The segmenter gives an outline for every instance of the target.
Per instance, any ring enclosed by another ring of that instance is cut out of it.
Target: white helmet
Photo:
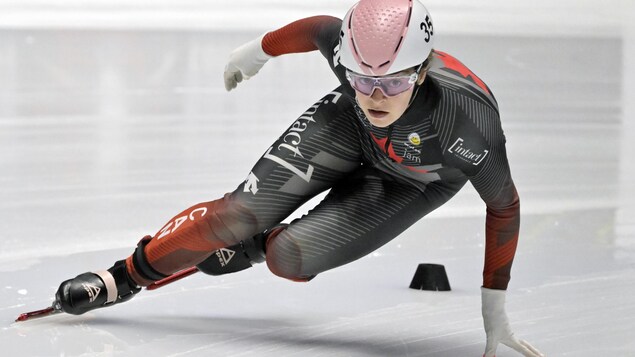
[[[369,75],[382,75],[398,72],[421,64],[426,60],[433,48],[434,33],[430,14],[424,6],[417,0],[361,0],[347,12],[342,24],[340,38],[340,63],[349,70],[357,73]]]

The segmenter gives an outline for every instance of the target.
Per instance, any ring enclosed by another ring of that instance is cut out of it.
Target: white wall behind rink
[[[221,0],[44,0],[0,0],[0,28],[35,28],[163,29],[200,30],[206,29],[243,30],[269,29],[302,17],[318,14],[328,14],[341,17],[356,0],[319,0],[309,1],[287,0],[243,0],[238,2]],[[633,20],[635,15],[627,11],[629,0],[609,0],[602,2],[594,0],[537,0],[531,1],[509,0],[428,0],[424,2],[433,15],[438,30],[444,33],[492,34],[563,36],[614,36],[621,33],[623,24]]]
[[[79,121],[79,128],[99,138],[101,143],[95,150],[105,162],[115,162],[113,148],[129,145],[128,135],[136,135],[140,123],[189,123],[193,128],[215,119],[238,132],[245,126],[259,133],[248,141],[252,147],[261,148],[288,126],[289,121],[336,84],[319,53],[285,57],[270,62],[255,79],[228,95],[223,88],[222,73],[229,51],[260,33],[301,17],[324,13],[340,16],[355,0],[294,1],[290,0],[243,0],[239,2],[187,0],[123,1],[0,0],[0,125],[6,125],[0,133],[0,151],[13,154],[0,159],[4,172],[19,172],[30,158],[37,162],[37,155],[28,156],[33,143],[22,139],[22,131],[34,136],[32,128],[58,127]],[[435,20],[440,49],[456,55],[486,80],[496,94],[503,112],[517,184],[523,187],[524,208],[610,207],[627,186],[632,191],[628,150],[621,150],[618,133],[626,147],[635,134],[624,122],[632,110],[631,96],[622,95],[624,88],[632,88],[632,76],[622,76],[633,55],[624,42],[632,41],[621,28],[633,11],[622,11],[625,1],[609,0],[604,7],[587,0],[521,2],[485,0],[477,3],[464,0],[426,0]],[[239,167],[234,174],[226,170],[227,179],[241,176],[250,167]],[[467,202],[461,206],[482,205],[473,191]],[[57,144],[56,137],[42,133],[49,144]],[[285,98],[285,106],[279,106],[279,98]],[[624,171],[618,184],[618,170]],[[632,55],[623,60],[626,50]]]

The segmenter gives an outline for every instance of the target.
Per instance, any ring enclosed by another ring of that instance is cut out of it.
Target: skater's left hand
[[[224,81],[226,90],[230,91],[236,87],[244,79],[246,80],[256,75],[266,62],[273,57],[267,54],[262,47],[262,41],[265,35],[263,35],[246,43],[232,51],[224,72]]]
[[[517,339],[511,329],[505,310],[505,290],[498,290],[481,288],[482,294],[482,313],[484,321],[484,325],[487,337],[487,342],[484,357],[494,357],[499,343],[506,345],[512,348],[526,357],[545,357],[542,353],[525,341]]]

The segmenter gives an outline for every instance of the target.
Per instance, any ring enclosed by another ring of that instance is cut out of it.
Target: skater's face
[[[371,124],[377,127],[386,127],[393,123],[401,117],[406,110],[413,94],[414,88],[414,82],[409,84],[409,88],[402,92],[394,95],[389,96],[390,92],[387,94],[383,88],[378,84],[370,90],[372,90],[370,95],[366,94],[355,88],[356,98],[359,105]],[[383,77],[376,77],[380,79],[385,78],[406,78],[416,72],[412,69]],[[418,85],[422,84],[427,72],[423,71],[415,78]],[[389,81],[386,85],[390,85]]]

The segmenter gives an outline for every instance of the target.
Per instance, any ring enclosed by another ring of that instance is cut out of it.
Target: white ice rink
[[[155,291],[143,292],[128,303],[78,316],[62,315],[14,324],[19,313],[48,307],[60,282],[86,271],[105,269],[131,253],[139,237],[154,233],[175,214],[196,203],[214,199],[238,186],[270,143],[313,102],[338,84],[322,57],[317,53],[287,56],[270,61],[257,76],[227,94],[221,81],[225,60],[232,49],[263,32],[302,17],[326,13],[341,16],[354,1],[245,0],[241,2],[190,0],[75,1],[0,0],[0,356],[424,356],[445,357],[482,356],[486,340],[480,311],[480,287],[484,250],[484,205],[471,187],[372,255],[301,284],[274,277],[263,264],[240,274],[215,277],[199,274]],[[507,148],[523,211],[520,239],[508,293],[507,311],[516,334],[550,356],[613,357],[635,356],[635,30],[634,0],[589,1],[431,0],[426,2],[436,21],[437,48],[455,55],[489,84],[498,100],[508,143]],[[426,292],[407,289],[418,263],[444,263],[452,286],[452,292]],[[517,356],[509,347],[499,347],[498,357]]]

